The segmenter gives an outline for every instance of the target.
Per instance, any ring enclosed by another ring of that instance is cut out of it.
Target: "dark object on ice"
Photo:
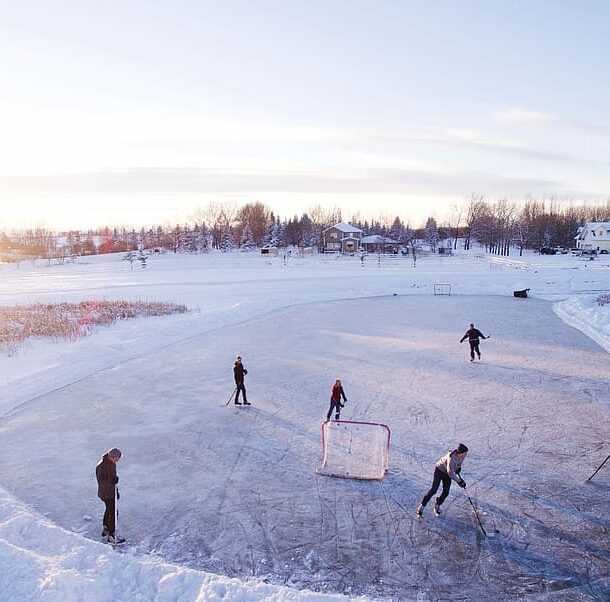
[[[588,479],[589,480],[591,480],[610,458],[610,453],[602,463]]]
[[[514,293],[513,291],[514,297],[523,298],[527,298],[528,294],[527,294],[530,289],[528,288],[526,288],[526,289],[514,291]]]

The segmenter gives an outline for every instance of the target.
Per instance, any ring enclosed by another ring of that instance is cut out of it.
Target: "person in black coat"
[[[470,349],[470,361],[474,361],[476,352],[479,360],[481,359],[481,355],[479,347],[479,339],[485,339],[490,337],[486,337],[471,323],[468,329],[464,335],[460,340],[460,344],[461,343],[468,338]]]
[[[240,391],[243,396],[243,405],[252,405],[247,401],[246,393],[246,389],[244,383],[244,376],[248,373],[244,366],[243,366],[241,357],[237,355],[234,365],[234,378],[236,386],[235,404],[238,405],[242,405],[242,404],[239,400]]]
[[[103,518],[103,525],[102,536],[107,538],[108,543],[121,543],[125,541],[123,538],[115,538],[116,499],[119,499],[119,495],[117,485],[119,478],[117,475],[116,464],[122,457],[122,452],[117,448],[112,448],[102,456],[95,470],[98,487],[98,497],[105,503],[105,512]]]

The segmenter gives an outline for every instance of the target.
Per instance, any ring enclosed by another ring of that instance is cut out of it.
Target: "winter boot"
[[[416,515],[419,517],[421,517],[423,513],[424,506],[420,503],[416,511]]]
[[[243,404],[239,401],[235,401],[234,404],[237,405],[241,405]]]
[[[108,529],[106,525],[103,525],[102,534],[101,532],[102,537],[106,537],[108,534]]]
[[[436,516],[440,516],[441,514],[440,506],[437,501],[436,503],[435,501],[434,508],[434,513]]]
[[[251,405],[251,403],[246,400],[244,400],[243,405]]]
[[[109,535],[107,539],[108,543],[113,545],[125,543],[126,539],[119,536],[118,537]]]

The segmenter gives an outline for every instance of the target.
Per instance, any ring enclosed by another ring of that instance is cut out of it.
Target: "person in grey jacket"
[[[119,499],[119,495],[117,485],[119,478],[116,471],[116,465],[122,456],[122,452],[117,448],[112,448],[102,456],[95,470],[98,487],[98,497],[105,503],[105,512],[103,518],[103,522],[102,537],[107,537],[108,543],[123,543],[124,539],[115,539],[115,530],[116,506],[115,499]]]
[[[441,483],[443,487],[441,495],[435,499],[434,512],[438,517],[440,514],[440,507],[448,495],[450,490],[452,480],[456,481],[460,487],[465,488],[466,484],[460,475],[462,464],[469,450],[465,444],[459,442],[458,447],[447,453],[438,460],[436,464],[431,487],[421,500],[416,512],[418,516],[422,516],[423,510],[433,495],[435,495]]]

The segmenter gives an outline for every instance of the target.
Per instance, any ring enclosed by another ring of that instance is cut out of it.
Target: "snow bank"
[[[610,352],[610,304],[603,305],[599,305],[596,295],[583,295],[581,296],[571,297],[563,301],[554,304],[553,308],[555,312],[563,321],[584,333],[596,342],[607,351]]]
[[[165,563],[150,556],[140,557],[127,549],[123,552],[116,551],[105,544],[93,542],[59,527],[26,507],[3,489],[0,489],[0,598],[5,602],[21,602],[33,600],[60,601],[85,600],[89,602],[184,601],[229,601],[318,602],[348,599],[339,595],[328,595],[290,589],[265,583],[261,580],[244,581],[210,574]]]

